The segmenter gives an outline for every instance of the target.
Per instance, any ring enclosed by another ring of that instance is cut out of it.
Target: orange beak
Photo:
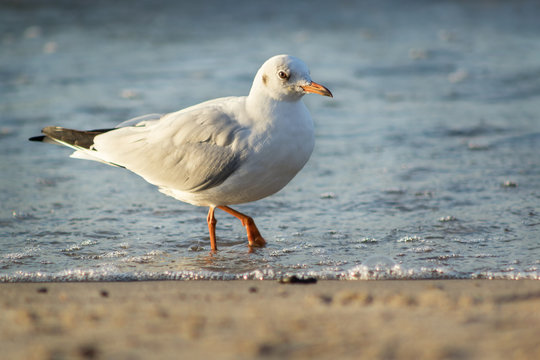
[[[333,97],[333,96],[329,89],[315,82],[311,82],[311,84],[303,86],[301,87],[305,90],[304,91],[312,93],[319,94],[325,96]]]

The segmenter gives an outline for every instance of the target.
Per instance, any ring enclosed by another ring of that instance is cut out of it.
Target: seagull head
[[[250,96],[259,96],[261,93],[276,100],[285,101],[297,101],[304,95],[308,93],[313,93],[325,96],[333,97],[331,92],[325,87],[313,81],[310,76],[309,70],[303,61],[295,57],[288,55],[277,55],[267,60],[258,71],[253,83]]]

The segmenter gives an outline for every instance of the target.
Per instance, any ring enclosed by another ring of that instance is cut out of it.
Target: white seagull
[[[219,98],[164,115],[155,114],[139,117],[122,123],[114,128],[82,131],[50,126],[42,130],[43,136],[32,137],[28,140],[61,144],[76,150],[70,157],[92,160],[128,169],[158,187],[162,193],[193,205],[210,207],[207,218],[212,251],[217,251],[215,230],[217,221],[213,215],[216,207],[240,219],[247,232],[249,246],[264,246],[266,242],[259,232],[252,218],[227,206],[260,200],[279,191],[299,172],[308,160],[314,147],[314,130],[311,116],[301,99],[307,92],[332,97],[331,92],[325,87],[311,80],[309,71],[303,60],[287,55],[278,55],[267,60],[257,72],[248,96]]]

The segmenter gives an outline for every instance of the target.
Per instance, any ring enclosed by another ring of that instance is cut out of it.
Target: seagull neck
[[[268,118],[268,114],[275,114],[277,110],[278,112],[285,111],[292,113],[298,106],[301,102],[301,100],[291,101],[287,101],[274,99],[269,96],[254,96],[253,97],[251,93],[246,100],[246,108],[247,112],[252,118],[257,119],[263,119]]]

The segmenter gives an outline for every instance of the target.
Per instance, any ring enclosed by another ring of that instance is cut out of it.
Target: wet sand
[[[209,359],[285,359],[289,358],[356,359],[540,359],[540,282],[523,280],[518,281],[460,280],[431,281],[408,281],[320,281],[315,284],[283,284],[273,281],[175,281],[116,283],[28,283],[0,284],[0,358],[11,359],[156,359]]]

